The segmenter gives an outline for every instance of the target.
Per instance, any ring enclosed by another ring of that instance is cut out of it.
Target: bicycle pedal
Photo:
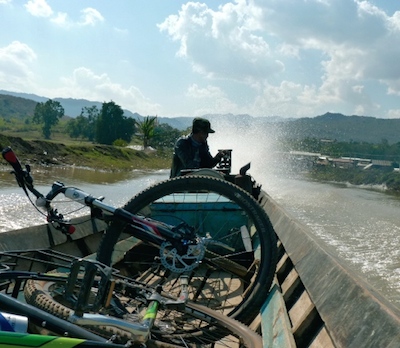
[[[112,269],[98,262],[91,260],[79,259],[72,262],[71,269],[65,289],[65,298],[73,303],[75,312],[77,315],[81,315],[85,312],[91,311],[96,312],[102,307],[109,307],[112,297],[112,293],[115,285],[115,281],[112,277]],[[97,283],[97,291],[93,294],[92,287]],[[79,283],[79,291],[76,293],[76,287]]]

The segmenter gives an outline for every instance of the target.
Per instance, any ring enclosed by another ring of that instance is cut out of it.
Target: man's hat
[[[192,127],[192,131],[194,132],[198,131],[202,131],[206,133],[214,133],[216,132],[212,129],[211,128],[210,122],[206,119],[202,118],[195,118],[193,121]]]

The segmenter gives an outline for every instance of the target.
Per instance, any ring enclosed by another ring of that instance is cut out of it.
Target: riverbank
[[[171,164],[172,149],[162,150],[139,150],[132,148],[120,147],[88,143],[65,144],[53,141],[35,140],[25,140],[21,138],[6,136],[0,133],[0,145],[1,149],[10,145],[22,163],[46,165],[87,167],[109,171],[148,170],[169,169]],[[377,188],[391,194],[400,195],[400,173],[381,169],[375,169],[363,170],[358,168],[348,169],[322,166],[312,167],[307,176],[314,180],[326,182],[334,182],[353,185],[365,188]],[[0,163],[6,165],[5,160]]]
[[[165,169],[170,167],[171,162],[172,150],[137,150],[129,148],[87,143],[83,144],[66,145],[62,143],[39,140],[24,140],[18,137],[11,137],[0,134],[0,145],[1,150],[10,145],[22,163],[33,163],[45,165],[62,165],[90,167],[96,169],[115,171],[123,170],[144,169]]]
[[[332,182],[350,184],[359,187],[384,191],[391,194],[400,195],[400,173],[391,169],[374,169],[372,168],[365,170],[361,168],[341,168],[326,166],[315,166],[308,172],[307,176],[317,181]]]

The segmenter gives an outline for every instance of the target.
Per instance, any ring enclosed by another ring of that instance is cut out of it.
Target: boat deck
[[[279,259],[275,280],[268,298],[251,328],[260,332],[263,337],[264,347],[364,347],[391,347],[396,348],[400,347],[400,310],[385,299],[376,291],[349,270],[313,237],[306,227],[293,220],[271,197],[263,191],[259,201],[270,218],[279,239]],[[81,224],[77,225],[78,229],[70,240],[56,231],[50,231],[46,224],[0,234],[0,251],[23,249],[43,249],[48,248],[80,257],[94,253],[98,246],[104,226],[101,222],[90,220],[85,217],[79,221],[89,220]],[[228,282],[223,286],[231,286]]]

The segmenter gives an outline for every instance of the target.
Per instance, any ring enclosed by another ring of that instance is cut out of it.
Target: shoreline
[[[44,165],[88,167],[98,170],[117,171],[126,171],[138,169],[164,169],[169,168],[172,160],[172,149],[148,150],[139,150],[128,147],[118,147],[109,145],[91,144],[93,143],[67,145],[51,141],[35,140],[26,141],[21,138],[15,137],[7,137],[0,133],[0,142],[1,150],[10,146],[23,165],[27,163]],[[7,163],[3,160],[3,164]]]

